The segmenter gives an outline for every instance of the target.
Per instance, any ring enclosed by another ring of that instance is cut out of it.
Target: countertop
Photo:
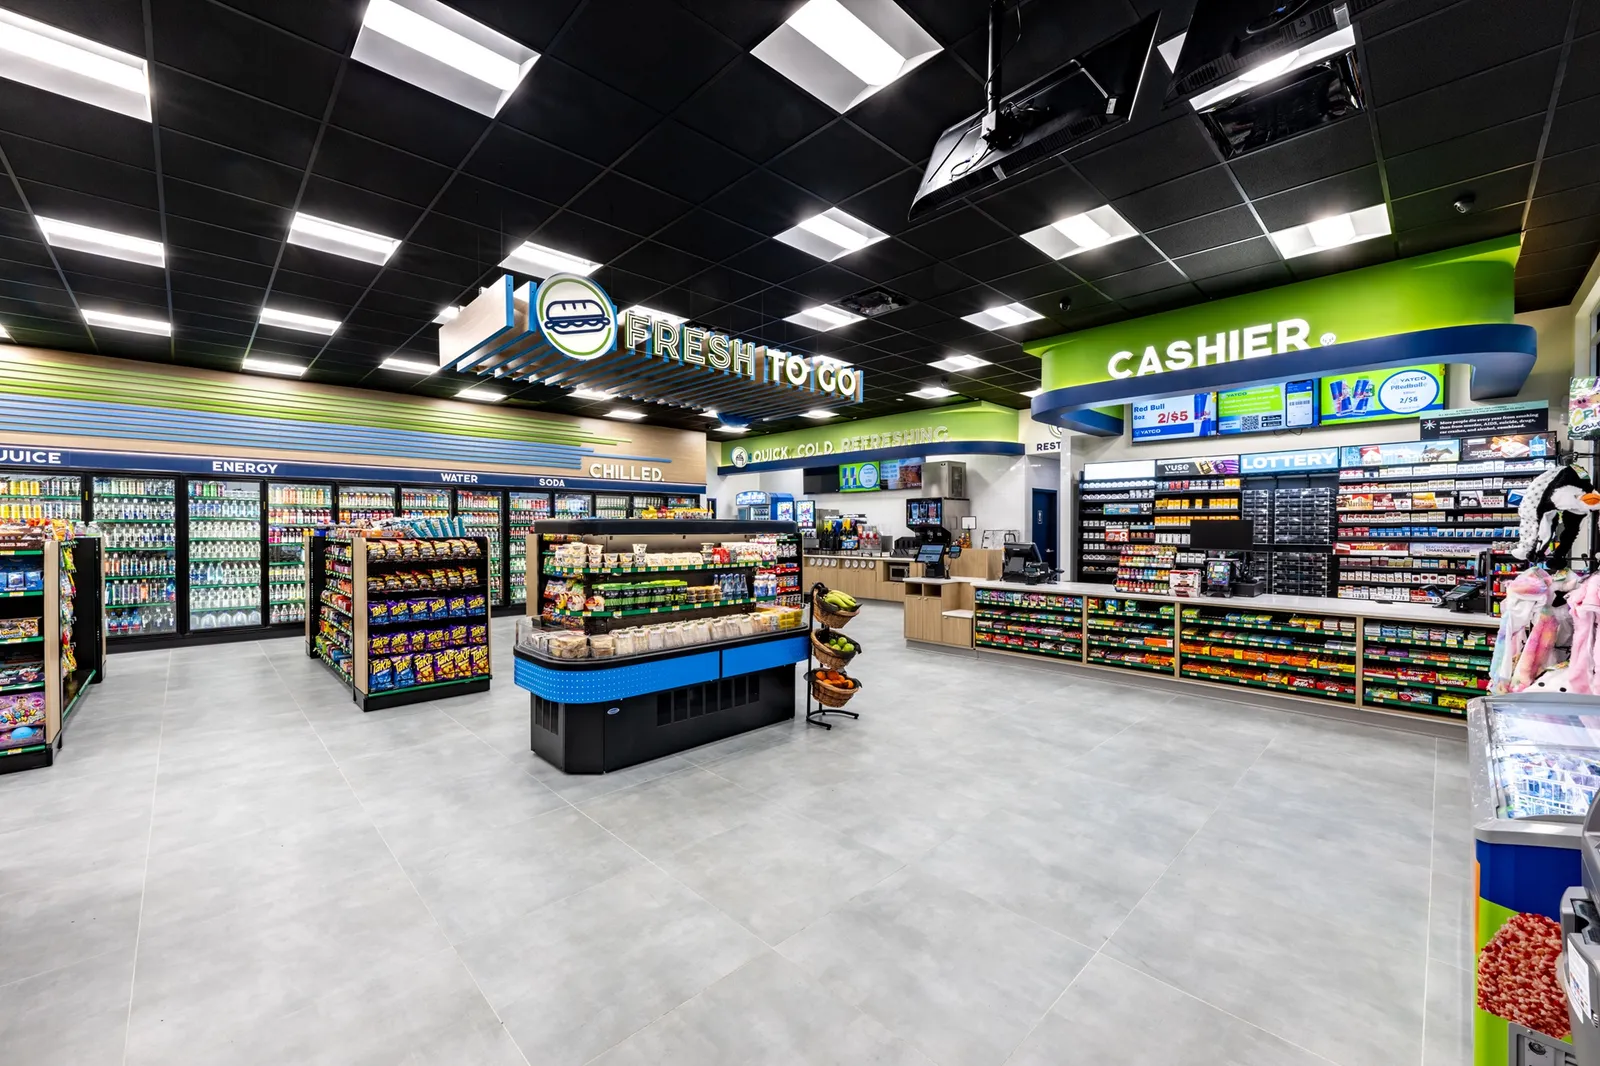
[[[1425,605],[1402,604],[1323,597],[1264,595],[1255,597],[1175,596],[1168,594],[1119,592],[1108,584],[1081,582],[1030,585],[967,578],[977,588],[996,588],[1017,591],[1033,591],[1112,598],[1126,598],[1177,603],[1189,603],[1231,607],[1241,611],[1253,609],[1297,612],[1310,615],[1321,614],[1440,625],[1473,625],[1485,627],[1498,627],[1500,619],[1484,614],[1461,614]]]
[[[803,551],[802,555],[806,558],[826,558],[870,561],[874,562],[891,560],[896,561],[913,562],[915,557],[909,556],[898,557],[887,554],[850,553],[836,553]]]

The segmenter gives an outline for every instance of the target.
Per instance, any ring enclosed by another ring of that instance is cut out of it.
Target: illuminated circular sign
[[[742,468],[748,463],[749,459],[747,450],[742,446],[736,446],[732,449],[731,456],[732,465],[738,468]]]
[[[1433,375],[1418,371],[1406,371],[1391,376],[1381,384],[1378,390],[1378,399],[1383,409],[1396,414],[1414,414],[1433,406],[1439,399],[1439,382]]]
[[[559,352],[577,360],[592,360],[614,349],[617,332],[615,308],[605,291],[588,278],[569,274],[556,274],[545,279],[538,287],[534,309],[539,327],[547,342]]]
[[[879,466],[875,463],[864,463],[859,466],[858,475],[860,487],[865,490],[875,489],[878,485],[880,476]]]

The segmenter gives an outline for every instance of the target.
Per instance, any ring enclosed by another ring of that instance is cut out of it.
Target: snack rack
[[[32,534],[0,535],[0,572],[6,580],[0,587],[0,774],[49,765],[62,747],[64,730],[77,710],[89,684],[103,680],[106,648],[101,545],[96,537],[59,541]]]
[[[308,656],[321,659],[350,688],[352,701],[367,711],[486,691],[490,688],[492,666],[488,630],[488,540],[484,537],[384,537],[338,532],[308,538],[307,603],[317,605],[316,616],[308,615],[305,636]]]

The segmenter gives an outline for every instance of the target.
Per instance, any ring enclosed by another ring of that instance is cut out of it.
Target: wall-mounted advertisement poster
[[[1592,377],[1574,378],[1570,381],[1568,434],[1570,439],[1595,439],[1600,436],[1600,378]]]
[[[1367,371],[1321,379],[1321,425],[1332,425],[1413,417],[1425,411],[1444,408],[1445,376],[1443,363],[1419,366]]]
[[[1218,430],[1221,435],[1261,432],[1314,427],[1317,423],[1317,401],[1318,383],[1316,379],[1306,379],[1219,392],[1217,402]]]
[[[1206,392],[1131,403],[1131,439],[1135,442],[1206,437],[1217,433],[1216,393]]]

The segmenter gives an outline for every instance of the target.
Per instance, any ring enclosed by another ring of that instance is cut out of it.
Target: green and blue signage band
[[[811,466],[825,466],[858,461],[913,458],[950,454],[1024,454],[1019,438],[1019,412],[987,402],[970,403],[806,428],[721,443],[720,474]]]
[[[1120,405],[1175,395],[1304,378],[1336,376],[1346,371],[1454,363],[1471,366],[1473,400],[1516,395],[1532,368],[1537,347],[1533,328],[1513,324],[1513,277],[1520,239],[1514,236],[1332,275],[1048,339],[1025,346],[1041,360],[1043,391],[1031,405],[1035,419],[1101,435],[1116,435],[1123,429]]]

